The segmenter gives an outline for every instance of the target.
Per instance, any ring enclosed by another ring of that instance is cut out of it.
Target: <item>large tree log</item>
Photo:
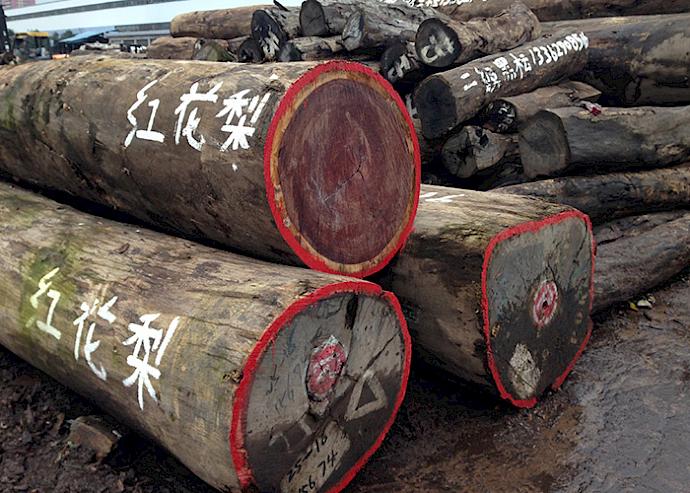
[[[425,135],[429,137],[439,137],[448,133],[454,128],[477,114],[481,108],[500,98],[525,93],[541,87],[551,85],[581,70],[586,64],[588,40],[584,33],[547,36],[505,53],[486,57],[448,71],[430,76],[419,85],[415,93],[415,99]]]
[[[590,53],[587,68],[577,77],[601,90],[607,104],[628,106],[690,104],[690,13],[673,15],[625,18],[595,19],[550,24],[544,28],[550,30],[567,28],[581,30],[590,38]],[[690,12],[690,1],[685,9]]]
[[[633,15],[666,14],[690,11],[690,2],[686,0],[672,0],[661,2],[654,0],[570,0],[566,2],[562,0],[522,0],[537,16],[542,21],[548,21],[594,17]],[[411,4],[435,7],[441,12],[461,20],[466,20],[478,17],[492,16],[510,6],[515,0],[410,0]]]
[[[663,223],[650,229],[644,224],[637,226],[643,231],[636,233],[630,227],[625,236],[615,241],[598,246],[595,290],[594,311],[601,311],[615,303],[625,301],[642,294],[667,281],[690,265],[690,212],[686,212],[682,217]]]
[[[449,138],[442,147],[442,160],[445,167],[452,175],[461,178],[469,178],[481,172],[497,166],[512,158],[519,160],[518,144],[516,136],[497,134],[477,126],[466,126]]]
[[[689,213],[687,210],[671,210],[673,211],[658,212],[647,214],[634,216],[630,216],[614,220],[597,226],[593,228],[597,247],[623,239],[633,238],[642,234],[650,231],[659,226],[680,218]]]
[[[680,167],[633,173],[617,173],[604,175],[581,177],[565,177],[511,186],[493,190],[498,193],[525,195],[571,206],[589,215],[595,224],[621,217],[652,211],[665,210],[677,208],[690,208],[690,165],[678,166]]]
[[[50,62],[0,69],[0,170],[42,187],[57,189],[122,210],[151,224],[194,237],[205,238],[255,256],[285,262],[300,262],[321,270],[364,276],[384,266],[404,242],[413,221],[419,185],[419,151],[411,120],[399,95],[377,74],[362,65],[345,62],[256,65],[161,61],[116,61],[96,60]]]
[[[186,60],[191,60],[194,54],[197,38],[188,37],[176,38],[167,36],[163,36],[155,39],[147,49],[147,57],[151,59],[163,59]]]
[[[418,59],[423,63],[438,68],[447,67],[514,48],[541,36],[541,26],[535,15],[522,2],[515,2],[510,7],[493,17],[477,18],[464,22],[455,21],[451,19],[437,18],[427,19],[420,25],[415,38],[415,47]]]
[[[289,40],[301,36],[301,29],[299,23],[299,9],[295,7],[293,8],[270,7],[254,11],[251,23],[251,35],[257,42],[261,48],[267,61],[276,61],[281,50]]]
[[[171,20],[170,31],[173,37],[184,37],[230,39],[249,35],[253,12],[266,6],[265,4],[245,7],[216,10],[191,12],[178,15]]]
[[[589,321],[593,266],[593,239],[587,218],[577,211],[533,199],[423,185],[415,230],[401,253],[381,276],[383,285],[396,290],[405,311],[416,346],[432,363],[468,380],[489,388],[517,406],[531,407],[548,387],[558,388],[583,350],[592,328]]]
[[[601,95],[600,91],[582,82],[566,81],[558,85],[540,88],[524,94],[499,99],[487,105],[479,116],[479,120],[484,127],[495,132],[506,133],[514,133],[524,126],[529,119],[541,110],[572,106],[582,101],[596,102]]]
[[[299,491],[304,484],[311,491],[340,491],[378,446],[390,426],[403,397],[409,366],[409,337],[396,299],[373,284],[296,268],[273,265],[196,245],[187,241],[93,217],[32,194],[0,184],[0,343],[164,446],[205,481],[223,491]]]
[[[673,108],[653,107],[625,108],[597,108],[595,112],[580,108],[563,108],[539,111],[520,132],[519,145],[525,173],[527,177],[551,176],[579,170],[603,172],[643,166],[650,167],[667,166],[690,160],[690,106]]]

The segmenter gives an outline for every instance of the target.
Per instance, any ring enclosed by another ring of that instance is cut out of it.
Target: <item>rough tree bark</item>
[[[503,135],[495,133],[477,126],[465,126],[458,132],[452,135],[445,143],[442,150],[442,160],[445,167],[452,175],[461,178],[469,178],[481,172],[497,166],[509,159],[514,158],[519,160],[518,140],[516,135]]]
[[[415,37],[415,47],[418,59],[423,63],[432,67],[441,68],[464,63],[474,59],[512,49],[542,36],[540,22],[532,12],[522,2],[515,2],[510,7],[493,17],[477,18],[464,22],[441,18],[430,18],[421,23]]]
[[[525,173],[527,177],[550,176],[581,170],[604,172],[644,166],[651,167],[670,166],[690,159],[690,107],[670,108],[658,107],[618,108],[604,108],[591,111],[581,108],[562,108],[539,111],[520,132],[519,144]]]
[[[605,94],[603,99],[608,105],[627,106],[690,104],[690,13],[686,14],[596,19],[549,24],[545,29],[550,30],[567,28],[581,30],[590,38],[590,56],[586,69],[577,77],[599,89]],[[686,9],[690,12],[690,1]]]
[[[296,38],[287,42],[281,50],[278,58],[281,62],[298,61],[309,61],[331,59],[338,57],[344,50],[340,37],[323,38],[314,36],[315,37],[308,37]]]
[[[382,78],[362,65],[347,62],[256,65],[196,62],[95,60],[53,62],[0,68],[0,170],[41,187],[57,189],[113,207],[154,225],[197,238],[204,238],[258,257],[284,262],[302,263],[321,270],[364,276],[384,266],[404,241],[414,217],[419,183],[419,155],[414,129],[401,99]]]
[[[301,29],[299,23],[299,9],[295,7],[293,8],[269,7],[255,11],[251,23],[251,35],[259,45],[263,52],[265,60],[269,61],[273,61],[277,60],[280,51],[290,39],[301,36]]]
[[[147,49],[147,57],[150,59],[163,59],[186,60],[191,60],[194,54],[197,38],[188,37],[176,38],[167,36],[163,36],[154,40]]]
[[[195,43],[194,52],[191,58],[198,61],[227,62],[238,62],[238,57],[231,51],[227,40],[200,39]]]
[[[500,98],[525,93],[541,87],[551,85],[581,70],[586,64],[588,40],[583,33],[546,36],[508,52],[483,58],[450,70],[430,76],[419,85],[415,93],[415,100],[425,136],[433,138],[443,136],[462,123],[479,113],[481,108]]]
[[[584,83],[575,81],[565,81],[558,85],[540,88],[530,92],[515,96],[498,99],[485,107],[479,116],[479,120],[484,127],[492,131],[502,133],[513,133],[519,131],[529,119],[541,110],[572,106],[582,101],[596,102],[601,95],[600,91]]]
[[[569,208],[527,198],[423,185],[419,211],[414,231],[402,252],[380,276],[383,286],[395,290],[402,303],[416,345],[432,363],[472,382],[485,386],[517,406],[531,407],[546,388],[560,386],[586,344],[591,328],[589,318],[592,286],[593,244],[591,229],[585,216]]]
[[[409,365],[409,337],[396,299],[373,284],[303,269],[273,265],[200,246],[187,241],[90,216],[28,192],[0,184],[0,343],[162,445],[205,481],[222,491],[294,491],[306,484],[310,491],[339,491],[377,446],[390,427],[404,393]]]
[[[644,223],[636,227],[643,231],[635,234],[634,227],[630,227],[624,236],[617,240],[599,245],[597,253],[594,311],[601,311],[616,303],[629,300],[635,296],[642,294],[667,281],[690,265],[690,212],[686,212],[683,216],[661,224],[651,229]]]
[[[230,39],[249,35],[253,12],[266,6],[265,4],[245,7],[205,11],[198,11],[181,14],[171,20],[170,31],[173,37],[184,37]]]
[[[604,175],[579,177],[565,177],[510,186],[494,190],[498,193],[525,195],[571,206],[589,215],[595,224],[626,216],[652,211],[665,210],[677,208],[690,208],[690,165],[684,165],[679,167],[632,173],[616,173]]]

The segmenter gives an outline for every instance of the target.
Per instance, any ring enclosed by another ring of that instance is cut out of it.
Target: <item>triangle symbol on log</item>
[[[388,402],[385,392],[376,374],[369,368],[357,382],[353,389],[345,416],[346,421],[350,421],[361,418],[386,406]],[[365,383],[374,396],[374,400],[360,406],[361,398]]]

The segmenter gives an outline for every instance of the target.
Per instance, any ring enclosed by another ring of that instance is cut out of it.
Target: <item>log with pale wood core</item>
[[[590,39],[590,53],[587,68],[577,77],[599,89],[605,94],[603,100],[610,105],[632,106],[690,104],[690,12],[685,14],[610,18],[551,23],[545,26],[545,30],[575,29],[584,31]],[[686,11],[690,11],[690,1],[688,3]]]
[[[690,208],[690,164],[672,168],[630,173],[615,173],[603,175],[575,177],[564,177],[504,187],[493,191],[500,193],[525,195],[571,206],[589,215],[594,223],[600,223],[615,218],[659,210],[667,210],[677,208]]]
[[[301,36],[301,29],[299,23],[299,8],[294,8],[269,7],[255,11],[252,17],[251,26],[251,34],[253,38],[259,45],[263,52],[265,60],[269,61],[273,61],[277,60],[281,50],[289,40]]]
[[[149,223],[196,238],[204,238],[257,257],[288,263],[302,263],[320,270],[363,276],[382,268],[404,242],[413,221],[419,184],[418,144],[403,102],[383,78],[363,65],[347,62],[256,65],[201,62],[95,60],[48,62],[0,69],[0,170],[38,186],[60,190],[119,209]]]
[[[344,51],[340,37],[323,38],[322,37],[308,37],[296,38],[287,42],[280,51],[278,58],[280,62],[322,60],[336,58]]]
[[[151,59],[191,60],[194,54],[197,38],[189,37],[175,38],[167,36],[163,36],[155,39],[147,49],[147,57]]]
[[[628,223],[623,225],[625,229],[615,240],[603,242],[598,246],[595,285],[594,311],[601,311],[616,303],[630,300],[647,292],[667,281],[690,265],[690,212],[679,213],[659,213],[636,218],[632,224]],[[610,228],[620,228],[619,224],[611,224]]]
[[[582,108],[563,108],[539,111],[520,132],[519,144],[525,173],[527,177],[551,176],[579,170],[589,172],[595,171],[599,173],[637,167],[657,167],[673,165],[690,159],[690,106],[678,107],[597,108],[593,111]]]
[[[466,126],[449,138],[443,146],[441,155],[444,166],[452,175],[461,178],[469,178],[479,173],[498,166],[512,158],[519,160],[518,142],[516,136],[498,134],[477,126]]]
[[[327,37],[341,34],[350,15],[354,13],[361,2],[354,0],[322,1],[321,0],[306,0],[301,4],[300,13],[300,24],[302,32],[304,36],[318,36]]]
[[[541,26],[535,15],[521,2],[516,2],[507,9],[492,17],[474,19],[464,22],[455,21],[451,19],[437,18],[428,19],[421,23],[415,37],[415,47],[418,59],[423,63],[438,68],[447,67],[514,48],[541,36]]]
[[[478,118],[484,127],[495,132],[506,133],[515,133],[533,116],[541,110],[571,106],[583,101],[596,102],[601,95],[600,91],[584,83],[575,81],[565,81],[558,85],[540,88],[534,91],[511,97],[502,98],[492,102],[484,108]]]
[[[94,217],[25,191],[0,184],[0,343],[162,445],[205,481],[222,491],[296,491],[306,484],[310,491],[339,491],[378,446],[394,418],[403,395],[409,367],[409,338],[396,298],[370,283],[292,267],[278,266],[203,247],[187,241]]]
[[[204,38],[231,39],[250,34],[250,28],[253,12],[267,6],[265,4],[238,8],[191,12],[178,15],[171,20],[170,31],[173,37],[189,37]]]
[[[504,53],[486,57],[444,72],[430,76],[419,85],[415,93],[415,100],[425,136],[435,138],[448,134],[452,129],[478,114],[481,108],[498,99],[531,91],[541,87],[551,85],[580,71],[586,64],[588,40],[584,34],[577,32],[547,36]]]
[[[590,334],[590,312],[593,252],[592,234],[585,215],[568,208],[529,198],[423,185],[415,229],[402,252],[381,275],[381,283],[388,289],[394,289],[402,304],[417,348],[432,363],[470,381],[486,387],[518,406],[531,408],[546,389],[559,387],[583,349]]]

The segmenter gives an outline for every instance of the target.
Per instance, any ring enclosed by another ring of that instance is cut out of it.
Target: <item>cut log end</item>
[[[258,43],[263,53],[264,58],[270,61],[275,60],[281,49],[288,40],[288,35],[279,23],[267,12],[263,10],[257,10],[253,15],[251,25],[252,36]]]
[[[542,111],[535,115],[520,133],[519,140],[520,153],[522,160],[525,175],[530,178],[535,178],[541,176],[553,176],[566,169],[570,160],[570,150],[564,127],[561,120],[554,114],[548,111]]]
[[[415,40],[415,47],[419,60],[423,63],[430,66],[438,68],[448,67],[454,64],[461,52],[462,47],[457,35],[443,20],[436,18],[431,18],[422,22],[417,32]]]
[[[499,100],[493,102],[488,105],[483,112],[483,126],[491,131],[502,133],[510,133],[517,132],[518,128],[517,121],[517,111],[514,105],[504,100]]]
[[[456,126],[456,107],[455,100],[451,87],[442,79],[435,76],[431,76],[421,83],[415,92],[414,99],[420,119],[422,123],[422,131],[425,137],[430,139],[442,137],[450,130]]]
[[[347,62],[330,62],[313,69],[296,82],[287,93],[274,117],[266,146],[266,174],[268,196],[276,223],[287,242],[306,264],[316,269],[363,277],[379,270],[395,255],[409,234],[416,210],[420,178],[420,157],[414,127],[402,101],[392,87],[376,73],[363,65]]]
[[[532,407],[547,388],[559,388],[583,351],[591,332],[590,314],[592,301],[593,259],[594,244],[589,219],[580,212],[570,211],[533,223],[524,224],[505,231],[492,240],[485,255],[482,280],[485,335],[488,347],[488,364],[497,387],[502,397],[519,407]]]
[[[235,464],[243,489],[254,488],[258,491],[340,491],[378,447],[390,428],[404,396],[410,362],[410,341],[400,307],[393,297],[372,284],[347,282],[322,288],[306,299],[296,302],[269,328],[250,356],[236,396],[230,440]]]
[[[364,36],[365,24],[364,15],[361,11],[357,11],[348,18],[342,33],[342,42],[347,51],[354,51],[360,47]]]
[[[327,36],[329,32],[323,7],[319,1],[315,0],[307,0],[302,3],[299,16],[300,24],[303,36]]]
[[[259,63],[264,61],[264,55],[258,43],[252,38],[248,38],[242,42],[238,49],[237,55],[239,63],[240,62]]]
[[[418,69],[418,64],[410,59],[408,53],[407,43],[400,41],[395,41],[389,45],[383,53],[380,62],[381,63],[380,72],[388,81],[394,84],[405,80],[409,73]]]

